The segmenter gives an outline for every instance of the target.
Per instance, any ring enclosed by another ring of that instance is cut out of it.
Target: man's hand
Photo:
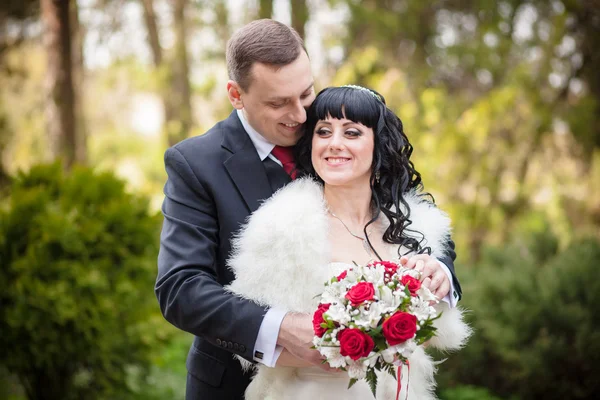
[[[327,364],[322,364],[323,358],[317,350],[311,349],[313,345],[312,341],[314,334],[311,316],[307,314],[293,313],[287,313],[281,324],[277,344],[285,347],[277,362],[277,365],[285,366],[304,367],[318,366],[324,370],[329,371],[334,370]]]
[[[294,367],[299,368],[310,367],[314,365],[310,363],[293,355],[293,354],[284,348],[277,360],[276,365],[278,367]]]
[[[421,273],[421,280],[424,287],[427,287],[438,299],[442,299],[450,292],[450,282],[448,276],[441,266],[438,260],[426,254],[418,254],[409,258],[404,255],[400,260],[402,265],[407,268],[413,268]]]

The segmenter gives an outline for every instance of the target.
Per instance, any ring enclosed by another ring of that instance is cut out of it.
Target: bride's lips
[[[352,159],[345,157],[325,157],[325,160],[329,166],[338,166],[347,164]]]

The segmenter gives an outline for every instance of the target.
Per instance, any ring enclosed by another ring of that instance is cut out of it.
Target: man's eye
[[[284,106],[286,104],[282,103],[269,103],[269,106],[273,108],[280,108]]]

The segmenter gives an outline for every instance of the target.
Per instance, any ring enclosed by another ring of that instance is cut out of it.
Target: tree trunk
[[[307,5],[306,0],[291,0],[291,14],[292,26],[299,34],[305,40],[305,24],[307,23],[309,16],[309,10]]]
[[[163,57],[156,20],[156,16],[155,14],[153,0],[141,0],[144,10],[144,18],[147,31],[148,35],[148,39],[152,52],[153,60],[155,67],[159,68],[162,64]]]
[[[72,70],[72,50],[70,22],[70,0],[41,0],[41,15],[44,28],[44,43],[47,54],[46,88],[47,92],[46,113],[46,121],[51,150],[53,158],[62,158],[65,167],[70,168],[75,161],[76,147],[76,130],[74,104],[75,105]]]
[[[261,19],[268,18],[272,18],[273,10],[273,0],[260,0],[259,3],[258,18]]]
[[[186,33],[187,22],[185,16],[186,12],[187,0],[174,0],[173,19],[175,34],[175,48],[172,72],[172,81],[174,92],[172,97],[174,101],[173,106],[177,113],[177,121],[169,121],[167,128],[169,145],[171,146],[188,137],[192,124],[191,93],[191,89],[189,79],[189,64],[186,43],[187,36]]]
[[[73,79],[73,86],[75,98],[74,106],[76,134],[75,139],[76,148],[75,151],[75,159],[78,164],[87,164],[87,141],[88,133],[85,118],[83,97],[84,89],[84,67],[83,44],[85,34],[84,29],[79,23],[78,8],[77,1],[72,1],[70,10],[70,14],[72,30],[72,57]]]
[[[163,105],[163,116],[164,118],[163,129],[165,133],[166,142],[170,144],[170,141],[168,137],[169,127],[176,120],[172,97],[172,85],[169,67],[164,60],[163,48],[161,44],[154,6],[154,0],[141,0],[144,10],[144,18],[148,36],[149,45],[152,52],[153,62],[155,67],[155,71],[160,82],[159,89]]]

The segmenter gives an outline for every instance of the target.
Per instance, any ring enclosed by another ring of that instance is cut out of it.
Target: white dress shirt
[[[277,345],[277,340],[282,321],[287,311],[274,307],[267,311],[260,327],[254,349],[254,360],[263,364],[269,367],[274,367],[283,349],[282,346]],[[280,161],[270,153],[276,145],[271,143],[260,134],[249,124],[244,115],[243,111],[238,109],[237,114],[244,128],[251,140],[258,154],[261,161],[263,161],[268,157],[282,166]],[[443,263],[438,261],[442,268],[446,273],[450,282],[450,292],[441,300],[448,303],[451,308],[455,307],[458,300],[458,296],[453,285],[452,276],[447,266]]]

